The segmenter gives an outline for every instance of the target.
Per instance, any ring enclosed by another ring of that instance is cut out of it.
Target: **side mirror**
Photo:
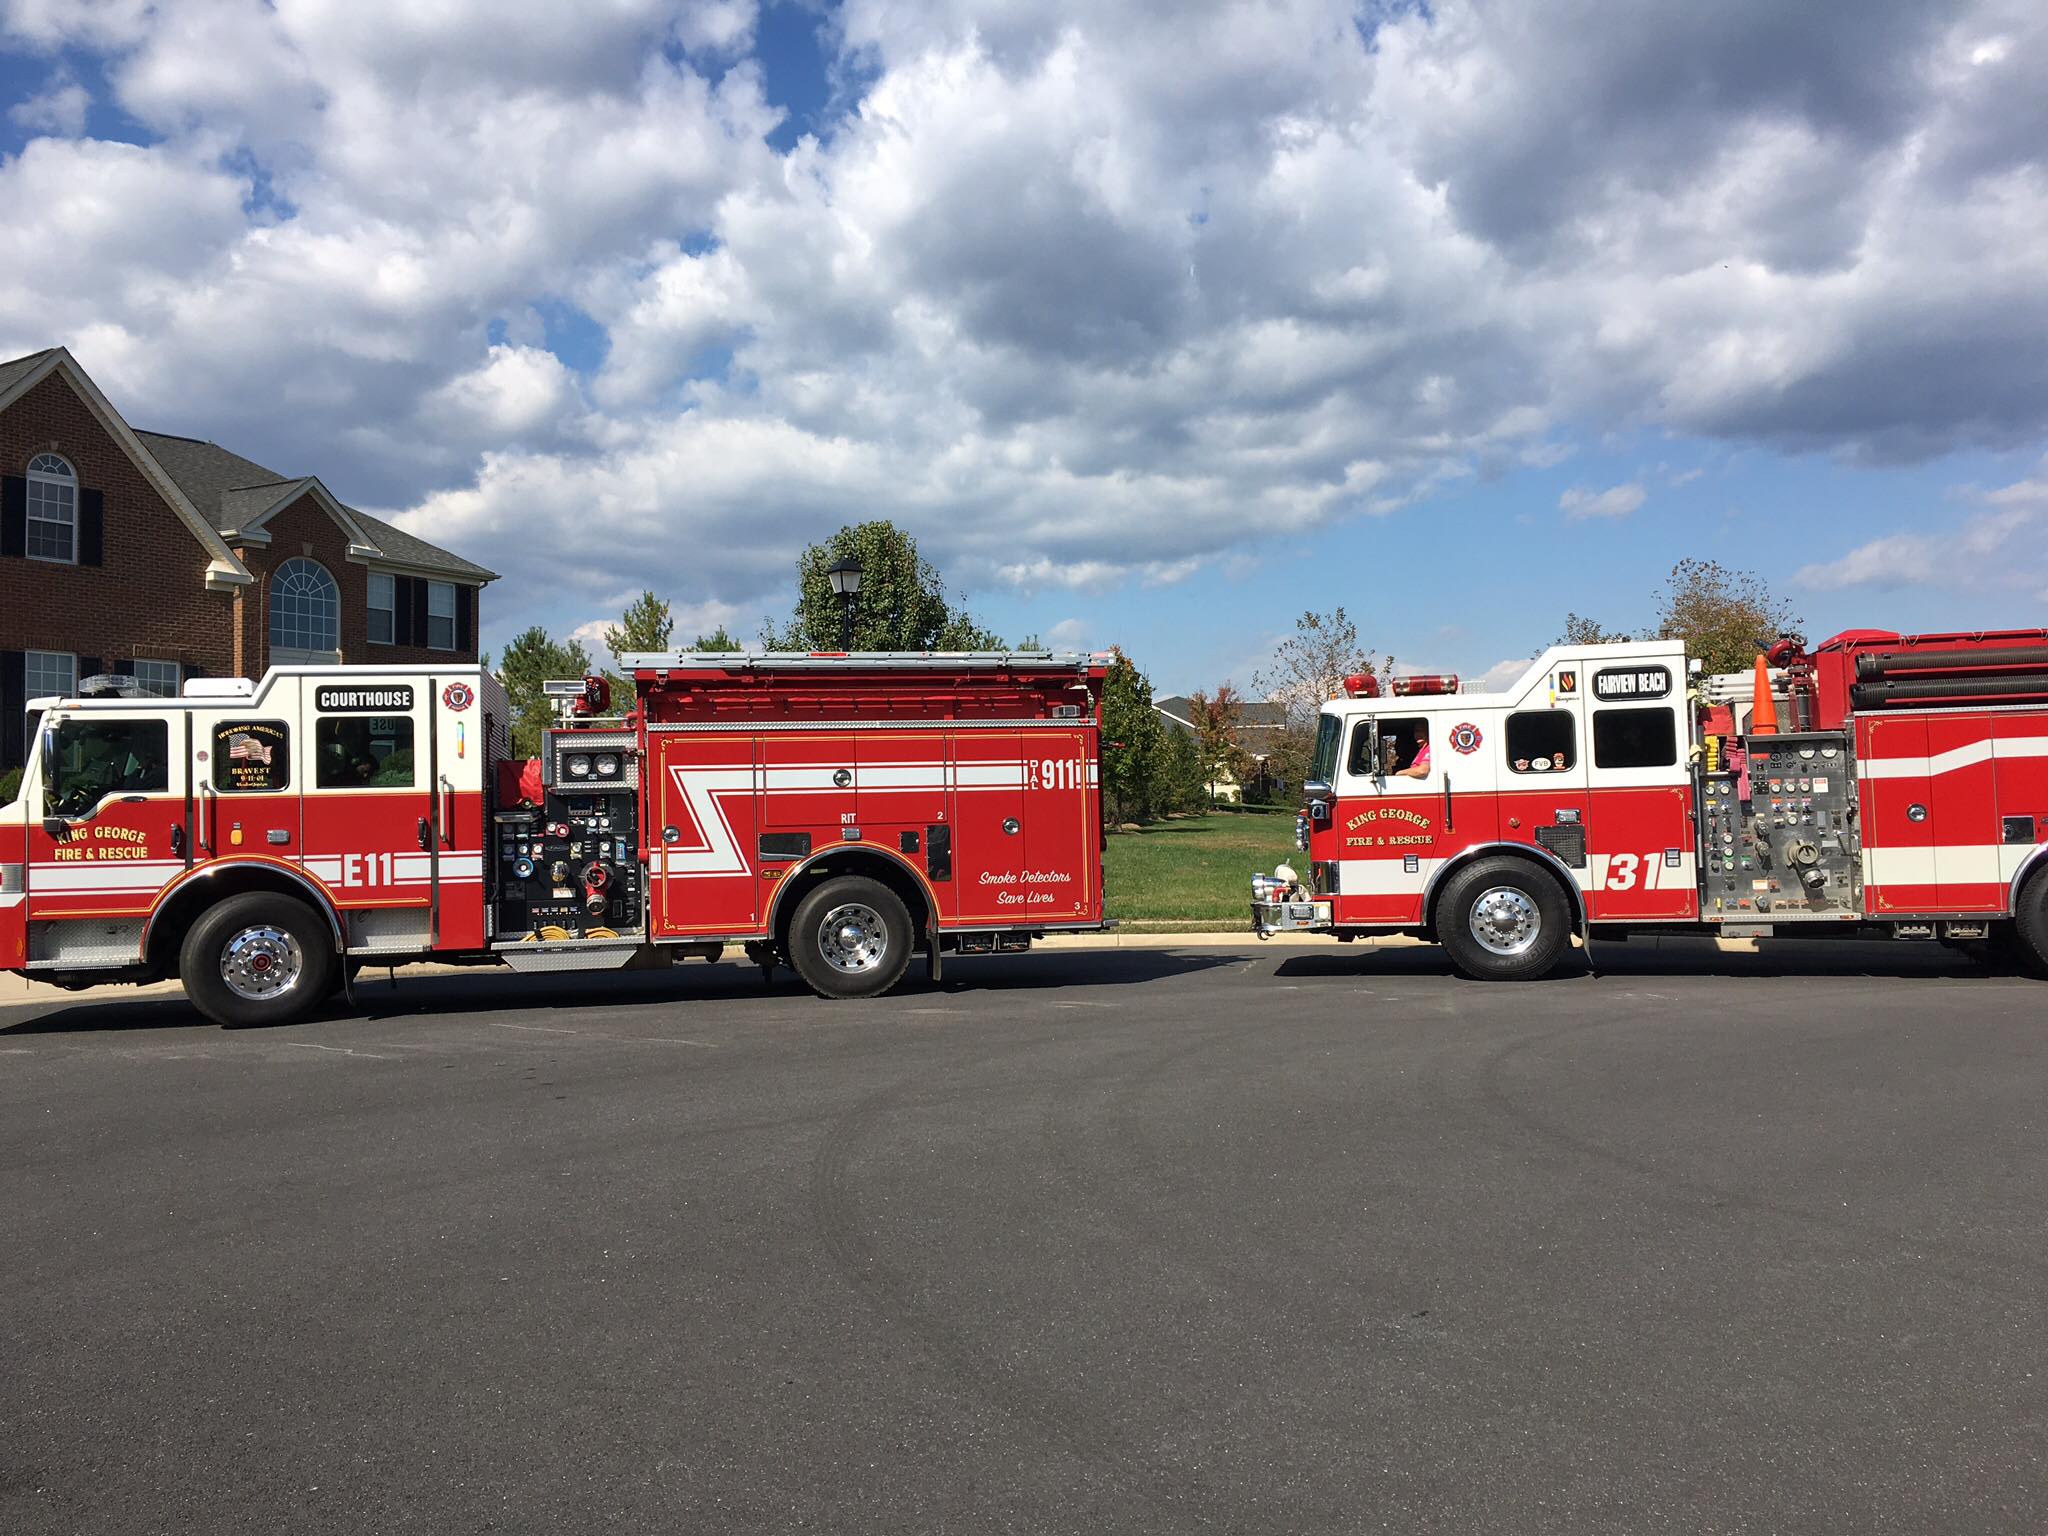
[[[66,819],[60,816],[50,815],[42,819],[43,830],[54,841],[65,841],[68,837],[70,826]]]
[[[1306,802],[1306,816],[1311,823],[1327,823],[1331,818],[1331,802],[1334,792],[1330,785],[1323,781],[1308,781],[1302,786]]]

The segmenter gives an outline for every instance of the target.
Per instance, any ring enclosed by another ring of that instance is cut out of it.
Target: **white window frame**
[[[427,617],[426,634],[423,638],[428,649],[454,651],[457,647],[457,608],[455,583],[427,581]],[[436,622],[444,619],[447,625],[447,639],[445,644],[435,641]],[[448,611],[444,614],[437,612],[437,599],[444,593]]]
[[[28,464],[24,537],[24,552],[28,558],[48,563],[77,564],[79,552],[79,483],[74,467],[59,454],[45,452],[33,455]],[[63,556],[34,552],[35,526],[64,527],[68,521],[69,553]],[[40,500],[59,492],[67,494],[69,503],[66,515],[61,517],[42,515],[39,511]],[[61,471],[50,469],[50,465],[61,466]]]
[[[179,698],[182,682],[182,665],[174,661],[139,657],[132,660],[131,671],[138,683],[153,697]],[[149,669],[157,669],[157,683],[165,686],[168,691],[159,691],[152,683]]]
[[[391,645],[396,643],[396,578],[393,574],[373,571],[368,574],[367,621],[367,639],[371,644]],[[380,613],[385,619],[385,632],[379,635],[377,620]],[[380,587],[383,600],[380,604]]]
[[[75,697],[78,685],[78,658],[76,653],[33,650],[23,652],[23,669],[24,701],[44,697]],[[61,659],[68,672],[68,680],[62,687],[52,688],[44,685],[53,671],[46,663]],[[45,674],[44,683],[35,682],[39,672]]]
[[[268,618],[267,633],[273,661],[281,654],[294,658],[335,655],[340,651],[340,587],[334,575],[320,562],[309,557],[297,556],[285,561],[272,574],[269,580],[270,611]],[[295,567],[306,567],[325,578],[330,595],[322,599],[327,611],[325,617],[332,626],[332,644],[304,644],[304,640],[321,638],[308,633],[302,626],[281,636],[279,628],[279,585]]]

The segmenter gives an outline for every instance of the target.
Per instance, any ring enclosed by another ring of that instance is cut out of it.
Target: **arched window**
[[[30,558],[65,563],[77,563],[78,488],[76,474],[66,460],[53,453],[40,453],[31,458],[27,472],[25,552]]]
[[[271,649],[330,653],[339,650],[339,595],[336,581],[322,565],[308,558],[292,558],[279,567],[272,578],[269,633]]]

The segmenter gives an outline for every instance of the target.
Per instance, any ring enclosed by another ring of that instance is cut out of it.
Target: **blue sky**
[[[2048,168],[2036,110],[2048,84],[2048,20],[2013,0],[1870,4],[1854,29],[1756,0],[1711,9],[1647,0],[1620,19],[1587,1],[1356,7],[1324,0],[1177,6],[1169,28],[1144,4],[622,0],[579,14],[456,0],[423,14],[397,0],[197,1],[158,9],[13,0],[0,10],[0,189],[15,210],[0,340],[10,354],[64,341],[138,425],[209,436],[286,472],[317,472],[340,494],[505,572],[485,601],[487,644],[533,621],[589,634],[646,583],[695,624],[750,632],[785,609],[796,551],[846,520],[889,515],[911,529],[973,611],[1005,635],[1127,648],[1169,691],[1251,679],[1297,612],[1346,605],[1371,646],[1417,667],[1485,673],[1543,644],[1571,609],[1623,627],[1646,621],[1672,562],[1697,555],[1762,574],[1821,636],[1841,627],[1972,628],[2038,623],[2048,578],[2039,522],[2048,516]]]

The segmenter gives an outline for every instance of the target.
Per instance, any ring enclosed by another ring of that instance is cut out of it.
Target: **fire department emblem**
[[[468,709],[475,700],[474,690],[464,682],[453,682],[445,688],[442,696],[444,705],[451,711],[460,712]]]
[[[1449,744],[1458,753],[1468,755],[1476,751],[1482,743],[1482,733],[1476,725],[1469,722],[1461,722],[1452,728],[1448,737]]]

